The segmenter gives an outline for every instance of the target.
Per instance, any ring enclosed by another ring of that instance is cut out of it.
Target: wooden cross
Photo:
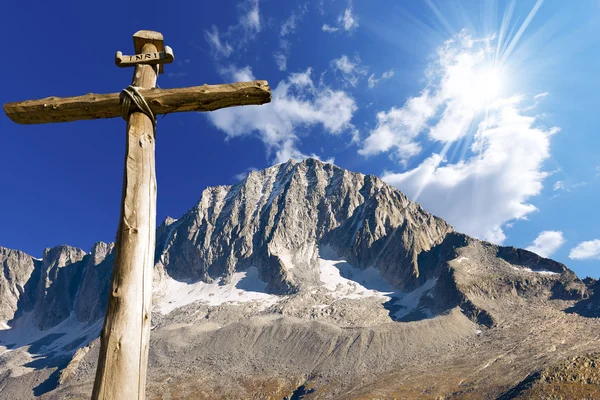
[[[151,110],[144,111],[132,103],[133,109],[123,110],[120,93],[88,95],[65,98],[51,97],[39,100],[8,103],[3,106],[7,116],[15,122],[23,124],[32,124],[116,117],[122,115],[127,119],[127,135],[123,189],[119,224],[116,237],[115,258],[107,309],[101,339],[101,346],[92,399],[123,400],[144,399],[149,340],[152,291],[152,273],[154,262],[156,218],[155,139],[155,122],[152,115],[186,111],[210,111],[233,106],[266,104],[272,99],[267,81],[257,81],[173,89],[156,89],[157,74],[163,71],[163,64],[174,60],[172,49],[164,45],[163,35],[158,32],[142,30],[133,35],[135,55],[128,57],[117,51],[115,62],[120,67],[135,66],[132,86],[139,88],[138,103],[146,103]]]

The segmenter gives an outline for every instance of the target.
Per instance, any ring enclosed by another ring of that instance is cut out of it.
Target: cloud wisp
[[[361,61],[359,56],[356,54],[352,60],[347,55],[343,55],[339,58],[332,60],[330,64],[335,73],[340,76],[344,85],[348,85],[354,87],[367,75],[368,67],[361,65]]]
[[[340,31],[352,32],[354,30],[359,26],[358,19],[353,12],[353,8],[351,3],[349,3],[347,8],[340,14],[337,20],[335,25],[324,24],[322,27],[322,31],[332,33]]]
[[[217,59],[225,59],[231,56],[235,50],[239,50],[258,33],[262,30],[262,26],[259,5],[259,0],[245,0],[238,7],[240,11],[237,23],[230,26],[224,31],[220,31],[214,24],[211,29],[204,32],[204,38],[211,48],[213,57]]]
[[[287,60],[290,55],[291,43],[285,38],[295,32],[299,23],[307,12],[308,10],[307,5],[301,5],[298,9],[293,11],[289,17],[281,24],[279,31],[280,40],[279,49],[273,55],[275,61],[280,71],[287,71]]]
[[[261,22],[259,8],[259,0],[250,0],[247,2],[241,4],[243,12],[239,20],[241,25],[248,31],[252,33],[256,33],[261,31]]]
[[[370,88],[374,88],[380,82],[384,81],[393,77],[394,73],[393,69],[389,69],[391,70],[386,71],[382,74],[380,78],[376,78],[374,73],[369,76],[368,81],[368,87]]]
[[[211,31],[205,31],[204,35],[206,40],[211,47],[214,53],[218,57],[229,57],[233,51],[233,47],[225,40],[221,39],[221,35],[217,27],[213,25]]]

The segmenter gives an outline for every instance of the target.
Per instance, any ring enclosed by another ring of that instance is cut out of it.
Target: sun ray
[[[537,0],[536,4],[535,4],[525,20],[515,35],[510,42],[508,47],[502,55],[501,59],[501,63],[505,62],[507,58],[511,53],[535,15],[537,13],[543,2],[543,0]]]
[[[439,21],[446,30],[448,32],[444,32],[450,36],[450,37],[455,35],[457,33],[456,31],[440,11],[437,6],[435,6],[431,0],[426,0],[427,5],[428,5],[438,19]]]
[[[496,59],[500,59],[500,55],[504,52],[505,47],[508,42],[507,37],[509,37],[508,30],[516,4],[516,0],[512,0],[509,4],[505,11],[503,15],[502,21],[500,25],[498,40],[497,45],[497,49],[495,57]]]
[[[481,39],[471,39],[474,43],[483,42],[492,50],[485,55],[483,60],[477,58],[475,49],[470,53],[465,50],[466,57],[473,57],[472,68],[465,70],[468,75],[459,77],[455,84],[461,87],[457,95],[458,100],[466,109],[460,122],[463,131],[453,140],[444,141],[443,146],[439,154],[440,162],[428,171],[420,186],[416,188],[415,201],[419,198],[426,186],[442,163],[449,162],[446,158],[450,151],[452,160],[459,154],[458,164],[467,159],[469,150],[473,152],[475,156],[473,160],[477,165],[482,158],[484,151],[484,143],[476,144],[471,148],[472,140],[480,122],[489,119],[492,113],[490,108],[494,102],[506,95],[505,88],[508,83],[506,79],[506,65],[511,55],[525,31],[542,5],[543,0],[537,0],[522,24],[513,23],[513,16],[516,6],[516,0],[511,0],[504,11],[498,31],[489,37]],[[449,32],[457,32],[449,24],[445,16],[431,0],[426,1],[442,28]],[[476,193],[473,193],[472,202],[476,202]],[[446,108],[451,106],[446,104]]]

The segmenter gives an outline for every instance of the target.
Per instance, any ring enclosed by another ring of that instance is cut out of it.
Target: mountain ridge
[[[157,241],[155,261],[155,285],[160,285],[165,277],[181,280],[212,282],[221,277],[226,283],[232,274],[257,264],[261,279],[267,283],[267,292],[280,295],[296,293],[303,288],[316,285],[319,279],[314,265],[321,245],[331,246],[336,253],[358,269],[374,267],[397,289],[412,291],[439,272],[434,266],[430,249],[446,252],[477,239],[456,232],[441,219],[427,212],[400,192],[374,176],[350,172],[315,159],[308,159],[301,162],[292,160],[260,171],[251,171],[245,179],[235,185],[207,187],[194,207],[177,220],[168,217],[157,229]],[[17,258],[31,257],[30,274],[40,274],[35,294],[29,294],[29,298],[38,298],[33,307],[38,315],[43,307],[53,308],[56,293],[65,293],[72,296],[53,314],[38,318],[38,326],[43,329],[53,326],[68,316],[71,308],[76,309],[77,320],[101,318],[106,304],[101,298],[107,289],[106,281],[110,276],[110,259],[115,244],[97,242],[88,254],[82,250],[66,245],[45,249],[40,268],[33,267],[40,261],[17,250]],[[560,274],[568,272],[573,279],[579,279],[563,264],[536,255],[526,250],[496,245],[498,257],[509,263],[535,269],[543,268]],[[556,291],[565,296],[586,297],[583,283],[578,293],[557,287]],[[85,298],[96,297],[94,293],[100,293],[93,305],[75,300],[81,288]],[[477,315],[482,312],[462,297],[458,302],[470,309],[469,315]],[[493,324],[493,318],[483,313],[486,325]],[[67,276],[71,268],[82,275]],[[454,271],[443,272],[452,281]],[[402,246],[389,246],[392,241],[400,241]],[[13,303],[18,291],[12,286]],[[83,262],[83,266],[64,267]],[[58,286],[48,292],[55,282]],[[423,261],[418,263],[421,252]],[[13,251],[0,247],[5,252]]]
[[[563,304],[574,307],[594,299],[593,290],[564,265],[525,250],[491,244],[454,231],[451,226],[376,177],[352,172],[312,158],[299,162],[291,161],[252,173],[235,185],[204,188],[198,203],[177,220],[169,217],[157,227],[153,293],[153,332],[158,372],[167,365],[190,368],[164,357],[183,345],[203,360],[195,372],[204,373],[208,365],[228,365],[231,370],[222,374],[233,378],[233,371],[267,381],[282,379],[286,390],[308,382],[338,394],[344,393],[350,380],[354,373],[343,357],[365,364],[361,370],[390,374],[406,359],[429,359],[446,345],[456,350],[457,357],[468,357],[458,349],[483,335],[498,335],[514,323],[515,315],[530,316],[525,325],[549,315],[581,321],[578,313],[565,314]],[[66,245],[45,250],[41,261],[22,252],[0,248],[0,261],[4,266],[0,281],[0,295],[3,299],[0,316],[6,329],[0,331],[0,345],[11,351],[0,354],[0,382],[4,362],[5,386],[27,399],[25,377],[37,375],[45,382],[37,392],[56,399],[74,388],[68,383],[81,379],[89,384],[97,351],[96,340],[105,311],[115,244],[97,242],[89,253]],[[294,379],[278,375],[277,368],[299,349],[306,353],[293,372]],[[501,394],[523,378],[509,373],[494,391]],[[243,368],[231,362],[249,350],[257,359]],[[231,393],[235,397],[253,393],[247,382]],[[250,342],[242,332],[253,332],[270,340]],[[297,347],[281,353],[290,337],[298,336]],[[196,348],[192,337],[209,341],[211,349]],[[413,349],[402,335],[422,344]],[[327,379],[341,380],[337,387],[330,389]],[[177,374],[178,382],[189,382],[189,375]],[[209,386],[225,378],[211,375]],[[530,373],[527,359],[519,368]],[[346,356],[336,352],[339,346],[346,349]],[[382,356],[380,364],[370,353]],[[539,345],[529,344],[525,353]],[[171,333],[180,343],[169,341]],[[186,361],[187,354],[176,353]],[[428,332],[439,332],[437,339]],[[221,364],[210,363],[216,357]],[[520,336],[511,330],[507,335]]]

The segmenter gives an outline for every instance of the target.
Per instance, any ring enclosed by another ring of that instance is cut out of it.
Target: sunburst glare
[[[481,107],[489,104],[500,96],[503,83],[501,72],[498,68],[485,66],[475,71],[471,85],[467,89],[468,93],[466,95],[475,107]]]
[[[479,25],[476,20],[455,29],[445,20],[440,22],[446,37],[432,56],[426,71],[427,83],[419,95],[408,99],[403,107],[378,114],[378,124],[365,141],[361,152],[366,155],[393,149],[406,172],[385,174],[384,179],[409,194],[411,199],[450,215],[461,216],[451,220],[455,227],[500,244],[505,238],[503,225],[506,221],[524,218],[536,208],[525,200],[539,193],[545,173],[541,172],[542,164],[547,158],[550,137],[560,129],[555,127],[540,127],[532,105],[541,95],[529,92],[523,84],[520,39],[543,1],[538,0],[520,25],[512,21],[515,3],[511,2],[496,30],[487,23],[483,33],[474,28]],[[422,154],[424,142],[433,152],[416,166],[409,165],[410,161]],[[435,12],[438,18],[444,18],[443,12]],[[502,199],[519,199],[508,203]],[[495,207],[496,213],[490,213],[490,207]],[[479,221],[471,226],[469,221]],[[439,11],[433,3],[429,5]]]

